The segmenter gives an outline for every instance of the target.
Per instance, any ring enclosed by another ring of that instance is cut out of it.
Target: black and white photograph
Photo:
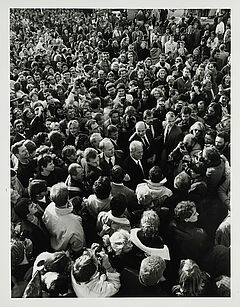
[[[177,303],[186,298],[232,298],[231,210],[232,204],[231,186],[232,172],[232,61],[232,10],[229,4],[203,8],[168,8],[158,3],[158,7],[119,8],[98,8],[98,2],[95,7],[8,7],[9,30],[8,35],[9,46],[8,50],[9,64],[7,68],[9,91],[8,101],[9,135],[8,171],[9,175],[9,220],[7,224],[9,231],[9,299],[54,298],[56,303],[65,298],[111,298],[112,305],[123,298],[175,298]]]

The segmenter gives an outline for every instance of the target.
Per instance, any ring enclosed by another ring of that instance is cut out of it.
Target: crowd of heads
[[[106,9],[11,9],[10,15],[10,160],[12,297],[44,297],[75,296],[81,297],[136,296],[230,296],[230,263],[224,262],[216,255],[221,250],[225,260],[230,249],[230,177],[231,153],[230,149],[231,97],[231,41],[230,10],[219,9],[209,20],[199,18],[212,10],[184,10],[184,16],[176,17],[166,9],[141,9],[133,11],[125,9],[117,11]],[[189,250],[179,231],[192,233],[186,238],[188,245],[207,244],[196,251]],[[208,241],[200,244],[199,233]],[[97,285],[100,280],[105,285],[100,291]],[[133,280],[133,287],[127,286],[128,280]],[[214,262],[220,268],[214,272]],[[199,255],[203,248],[206,254]]]

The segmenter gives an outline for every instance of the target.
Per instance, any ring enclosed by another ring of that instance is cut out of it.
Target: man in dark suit
[[[130,137],[129,142],[130,143],[135,140],[140,141],[143,145],[143,155],[142,159],[149,169],[150,169],[153,164],[154,164],[156,157],[156,150],[153,138],[151,133],[149,129],[148,131],[146,124],[142,121],[138,121],[140,122],[137,122],[135,128],[136,130],[132,136]]]
[[[21,119],[16,119],[14,122],[15,135],[14,136],[12,142],[12,144],[14,144],[22,140],[25,140],[26,138],[25,131],[24,133],[25,127],[25,125],[23,120]]]
[[[135,191],[136,187],[139,183],[142,183],[144,179],[147,179],[148,174],[146,165],[142,159],[143,155],[143,143],[139,141],[135,140],[130,143],[129,150],[130,150],[130,154],[125,160],[123,164],[123,167],[128,175],[130,176],[130,179],[126,184],[129,188]]]
[[[130,212],[131,215],[132,211],[137,210],[138,206],[138,203],[136,193],[125,185],[128,178],[125,178],[129,176],[127,176],[125,170],[120,166],[119,165],[115,165],[112,170],[111,179],[111,192],[112,196],[116,195],[119,193],[121,193],[125,195],[127,199],[127,207],[129,214]]]
[[[163,135],[163,145],[162,149],[160,165],[165,176],[169,179],[173,176],[172,175],[167,163],[168,159],[168,156],[183,138],[183,134],[181,128],[176,125],[175,122],[176,118],[175,114],[171,111],[170,111],[166,114],[166,118],[165,125]]]
[[[103,175],[106,176],[110,176],[111,172],[112,169],[114,165],[122,165],[122,158],[120,154],[116,151],[115,152],[114,146],[110,139],[109,138],[105,138],[100,142],[99,147],[102,152],[99,156],[99,165],[103,172]]]

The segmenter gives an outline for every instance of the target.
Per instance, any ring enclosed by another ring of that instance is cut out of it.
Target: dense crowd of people
[[[140,9],[131,19],[128,10],[67,9],[10,9],[10,110],[11,246],[11,281],[12,297],[155,297],[230,296],[230,197],[231,45],[230,10],[218,10],[216,15],[206,24],[194,13],[186,10],[185,15],[179,18],[170,15],[167,9]]]

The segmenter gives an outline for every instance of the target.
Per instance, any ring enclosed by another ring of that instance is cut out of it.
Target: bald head
[[[139,121],[138,123],[137,121],[135,128],[136,126],[136,132],[141,138],[145,136],[146,132],[146,125],[143,121]]]
[[[114,156],[114,146],[110,139],[109,138],[105,138],[99,143],[99,147],[100,149],[104,154],[107,158],[110,158]]]

